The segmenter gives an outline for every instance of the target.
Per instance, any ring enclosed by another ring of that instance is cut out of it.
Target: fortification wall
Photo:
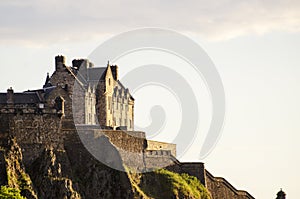
[[[96,132],[99,133],[103,132],[106,136],[108,136],[113,145],[117,148],[120,153],[125,165],[131,168],[136,170],[141,171],[145,169],[144,156],[144,152],[147,147],[147,143],[146,139],[145,134],[144,132],[126,131],[122,131],[104,130],[105,131]]]
[[[228,181],[223,178],[217,177],[215,177],[207,171],[205,171],[206,175],[205,174],[206,186],[212,195],[213,199],[222,199],[226,198],[235,199],[254,199],[254,197],[249,194],[249,193],[245,191],[241,191],[234,188]]]
[[[177,161],[175,157],[173,156],[172,155],[170,150],[147,150],[144,155],[145,157],[145,164],[148,169],[165,168],[172,166],[170,165],[175,165]]]
[[[145,169],[144,156],[144,152],[147,147],[147,143],[146,138],[144,132],[132,131],[125,131],[107,130],[103,130],[96,126],[85,125],[77,126],[78,132],[81,138],[88,145],[93,143],[92,140],[100,138],[104,136],[108,137],[109,141],[114,145],[121,155],[123,161],[125,165],[133,169],[136,169],[140,171]],[[92,150],[93,146],[86,146]]]
[[[193,176],[197,177],[204,186],[206,186],[205,174],[205,170],[204,163],[199,162],[188,162],[184,163],[181,163],[181,167],[182,173],[186,173],[192,176]]]
[[[171,151],[171,156],[172,154],[175,158],[176,156],[176,144],[169,143],[156,141],[151,140],[147,140],[147,150],[167,150]]]

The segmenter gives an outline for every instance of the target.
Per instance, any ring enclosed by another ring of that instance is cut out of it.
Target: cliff
[[[98,161],[78,142],[70,143],[66,142],[63,149],[45,148],[41,154],[36,158],[32,164],[25,166],[22,153],[23,149],[13,137],[6,140],[2,140],[0,155],[0,173],[1,185],[11,188],[24,197],[30,199],[43,198],[41,199],[60,198],[72,199],[87,198],[143,198],[147,199],[154,198],[186,198],[191,199],[202,198],[206,199],[210,198],[209,194],[205,187],[194,177],[179,174],[165,170],[157,170],[153,172],[143,173],[136,173],[128,168],[124,168],[127,172],[118,171],[108,167]],[[117,149],[103,136],[98,141],[103,146],[113,152],[114,160],[123,165],[121,157]],[[118,161],[115,157],[119,157]],[[16,196],[10,198],[17,198]]]

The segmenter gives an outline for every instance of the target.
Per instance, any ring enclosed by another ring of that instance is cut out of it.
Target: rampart
[[[176,157],[176,144],[169,143],[156,141],[151,140],[147,140],[147,150],[151,151],[152,149],[152,151],[159,150],[170,151],[173,156]]]
[[[226,179],[219,177],[214,177],[211,173],[206,170],[205,169],[206,176],[205,174],[206,186],[211,193],[213,198],[214,199],[222,199],[226,198],[235,199],[253,199],[255,198],[248,193],[248,192],[235,189]]]

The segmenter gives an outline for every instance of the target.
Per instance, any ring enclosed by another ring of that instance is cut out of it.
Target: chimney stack
[[[55,63],[56,71],[61,71],[63,70],[65,66],[66,58],[64,56],[60,55],[59,55],[55,57]]]
[[[111,67],[110,65],[112,72],[113,78],[117,81],[119,77],[118,76],[118,66],[116,65],[112,65]]]
[[[88,79],[88,73],[87,69],[91,67],[92,65],[92,63],[87,59],[74,59],[72,62],[72,67],[76,69],[78,72],[79,73],[80,73],[82,77],[86,80]]]
[[[11,86],[7,91],[7,104],[13,104],[14,102],[14,92]]]

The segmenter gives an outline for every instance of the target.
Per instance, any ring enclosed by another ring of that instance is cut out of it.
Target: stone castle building
[[[207,187],[214,199],[250,199],[254,198],[248,192],[235,189],[228,181],[223,178],[215,177],[206,170],[203,163],[191,162],[184,163],[176,160],[176,145],[168,143],[147,140],[144,132],[134,131],[134,99],[127,88],[119,81],[118,66],[109,64],[105,67],[95,67],[88,59],[76,59],[72,61],[72,66],[67,66],[65,56],[55,56],[55,72],[51,75],[47,75],[45,83],[41,89],[15,93],[11,87],[4,93],[0,93],[0,146],[4,146],[9,137],[14,137],[22,149],[23,162],[26,168],[34,170],[33,165],[45,151],[55,148],[60,154],[67,150],[68,157],[76,162],[85,162],[85,153],[78,135],[85,135],[92,138],[92,142],[96,144],[92,150],[98,149],[108,162],[113,162],[102,147],[97,144],[97,139],[104,135],[117,149],[124,164],[134,167],[139,170],[153,169],[162,167],[179,173],[187,173],[198,178],[203,185]],[[68,170],[66,164],[62,164],[60,170]],[[1,164],[1,150],[0,152],[0,168]]]
[[[86,124],[93,125],[98,124],[104,128],[133,130],[134,116],[134,99],[127,88],[125,88],[119,80],[118,73],[118,66],[107,64],[107,67],[94,67],[93,63],[86,59],[74,59],[72,62],[72,66],[66,66],[65,60],[65,56],[55,56],[55,71],[51,77],[47,76],[45,84],[43,87],[44,90],[50,89],[54,87],[60,87],[66,90],[69,96],[73,97],[73,91],[77,93],[74,95],[81,100],[77,101],[75,109],[81,113],[76,116],[76,124]],[[79,88],[74,89],[74,85]]]

